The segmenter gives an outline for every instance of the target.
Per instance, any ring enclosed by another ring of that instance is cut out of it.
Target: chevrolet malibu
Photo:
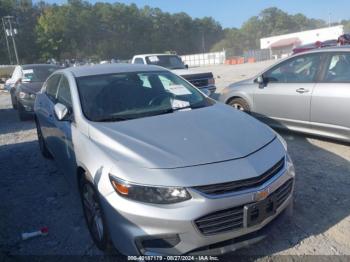
[[[161,67],[153,66],[120,64],[70,68],[57,71],[49,77],[35,101],[35,118],[40,149],[45,157],[54,158],[71,184],[78,185],[87,226],[96,245],[104,251],[113,245],[123,255],[149,255],[220,254],[232,251],[247,244],[254,243],[262,238],[258,233],[283,211],[291,211],[295,173],[284,140],[270,128],[246,114],[210,99],[182,78]]]

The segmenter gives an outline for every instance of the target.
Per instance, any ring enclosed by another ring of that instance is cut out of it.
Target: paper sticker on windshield
[[[33,69],[26,69],[22,71],[24,72],[23,73],[24,75],[29,74],[33,74],[34,70],[33,72]]]
[[[172,99],[171,105],[173,109],[185,108],[190,106],[190,103],[188,101],[184,101],[175,99],[173,101]]]
[[[177,96],[186,95],[190,95],[191,93],[188,89],[181,85],[171,85],[167,87],[167,90]]]
[[[159,58],[156,56],[150,56],[149,59],[151,62],[159,62]]]

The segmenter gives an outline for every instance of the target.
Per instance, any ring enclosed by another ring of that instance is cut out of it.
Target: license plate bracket
[[[271,195],[265,199],[255,203],[249,204],[244,207],[245,211],[246,223],[247,227],[250,227],[260,223],[263,221],[267,218],[275,214],[276,213],[277,205],[277,201],[274,195]]]

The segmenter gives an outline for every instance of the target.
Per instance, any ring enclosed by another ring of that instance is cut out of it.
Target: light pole
[[[9,45],[7,32],[6,30],[4,18],[2,18],[2,23],[5,36],[7,48],[9,57],[9,63],[12,64],[12,61],[10,49]]]
[[[3,22],[6,21],[8,22],[9,28],[7,29],[4,22],[4,24],[5,32],[7,36],[11,36],[14,50],[17,66],[19,63],[19,61],[17,49],[15,41],[15,36],[17,33],[17,29],[12,27],[12,19],[14,19],[14,17],[12,16],[6,16],[4,17],[3,18]]]

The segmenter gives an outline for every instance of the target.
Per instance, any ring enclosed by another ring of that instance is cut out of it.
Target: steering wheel
[[[162,93],[162,94],[155,96],[157,97],[152,98],[148,104],[150,106],[155,105],[159,105],[164,104],[162,103],[166,100],[165,99],[173,98],[174,96],[173,94],[167,93]]]

